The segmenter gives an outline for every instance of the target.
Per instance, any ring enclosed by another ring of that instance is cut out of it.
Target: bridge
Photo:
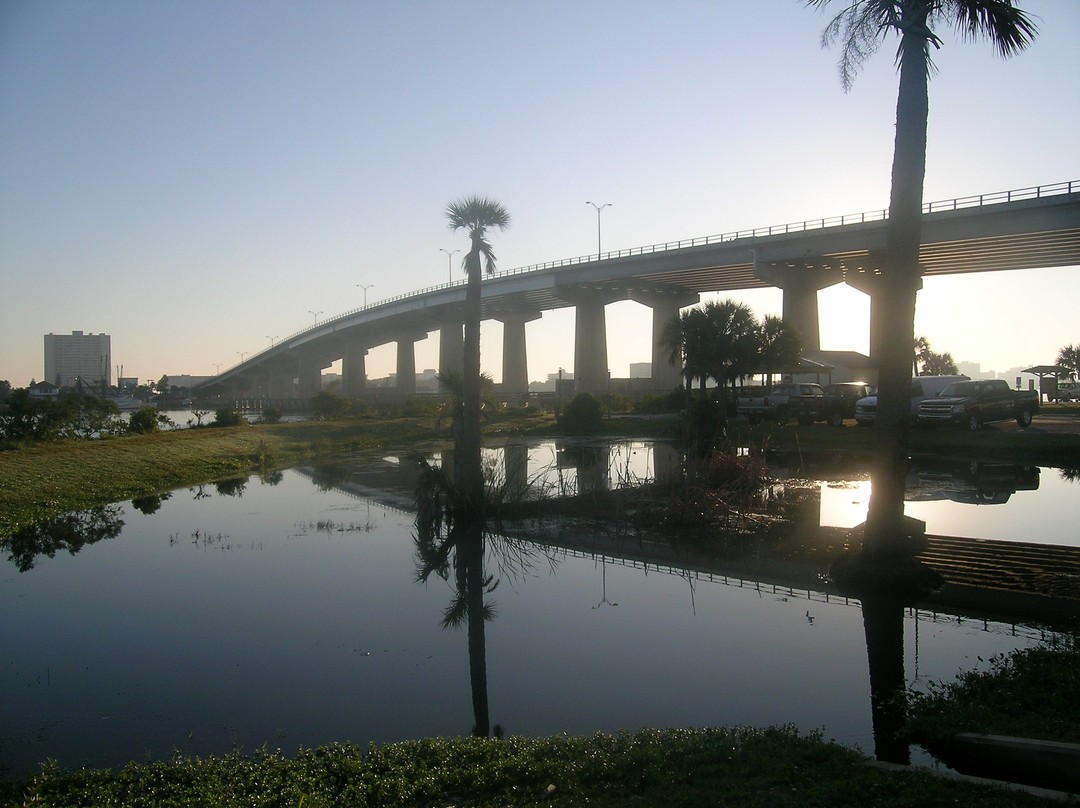
[[[882,340],[875,287],[886,242],[888,210],[878,210],[677,241],[550,262],[504,271],[483,279],[482,317],[503,323],[502,392],[522,395],[528,390],[525,325],[548,310],[575,306],[574,370],[577,390],[605,391],[608,378],[605,305],[630,299],[652,308],[652,389],[665,392],[680,384],[680,368],[673,366],[660,339],[663,325],[706,293],[773,287],[783,290],[783,318],[797,329],[808,352],[819,350],[817,291],[842,282],[871,296],[870,351],[874,357]],[[423,289],[354,309],[293,334],[203,383],[195,392],[273,399],[309,399],[321,390],[321,371],[341,359],[344,395],[360,398],[366,391],[365,355],[372,348],[392,342],[397,344],[396,379],[400,395],[416,394],[414,344],[436,329],[440,333],[439,369],[442,374],[463,367],[464,280]],[[1080,265],[1080,180],[924,204],[920,261],[925,276]]]

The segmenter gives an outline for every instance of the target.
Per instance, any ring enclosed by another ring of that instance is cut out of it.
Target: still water
[[[414,470],[404,458],[387,457],[175,491],[164,499],[117,504],[69,522],[68,540],[91,537],[81,548],[14,545],[1,561],[0,767],[21,776],[49,757],[69,767],[269,748],[287,753],[336,741],[387,742],[433,735],[466,735],[473,724],[466,631],[440,627],[454,589],[437,576],[419,585],[410,498]],[[491,720],[512,735],[584,734],[642,727],[795,724],[871,754],[873,745],[866,643],[859,601],[767,575],[737,574],[642,559],[640,537],[624,545],[605,539],[598,525],[538,529],[546,543],[490,537],[486,566],[498,585],[486,600],[495,610],[486,627],[487,686]],[[960,466],[912,477],[908,514],[927,520],[927,532],[987,537],[1066,544],[1077,484],[1052,469],[1002,470]],[[1008,619],[972,619],[941,611],[909,610],[904,615],[904,673],[909,684],[949,678],[959,670],[982,667],[991,655],[1038,641],[1043,632]],[[603,448],[582,465],[571,451],[545,443],[489,453],[490,461],[550,492],[629,484],[661,474],[671,458],[664,447],[628,442]],[[810,480],[814,518],[823,528],[848,528],[864,517],[869,485],[860,469],[819,469],[821,480]]]

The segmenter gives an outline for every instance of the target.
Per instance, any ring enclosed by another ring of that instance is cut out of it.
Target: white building
[[[99,385],[103,382],[107,386],[111,385],[111,337],[107,334],[85,334],[81,331],[74,331],[69,335],[44,334],[44,380],[62,387],[75,386],[77,379],[81,378],[84,384]]]

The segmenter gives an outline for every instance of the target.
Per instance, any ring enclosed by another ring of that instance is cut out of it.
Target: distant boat
[[[145,405],[143,401],[129,396],[120,396],[109,399],[114,402],[121,411],[129,411],[139,409]]]

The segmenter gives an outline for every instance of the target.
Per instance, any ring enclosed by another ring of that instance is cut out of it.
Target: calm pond
[[[403,457],[369,457],[196,488],[74,515],[7,546],[1,563],[0,768],[21,777],[49,757],[66,767],[123,765],[126,761],[271,749],[285,752],[346,740],[361,744],[470,732],[474,719],[466,629],[442,628],[444,612],[454,598],[454,575],[418,583],[412,496],[416,468]],[[486,562],[493,618],[486,622],[486,682],[491,721],[510,735],[584,734],[642,727],[794,724],[872,754],[874,749],[866,636],[860,602],[839,594],[822,580],[848,529],[864,520],[870,484],[865,469],[840,465],[801,471],[800,523],[791,538],[746,542],[722,557],[674,556],[651,535],[616,535],[584,520],[552,520],[488,539]],[[925,522],[928,535],[1077,546],[1073,524],[1078,483],[1056,470],[965,464],[911,470],[906,513]],[[909,685],[944,678],[1046,635],[1026,616],[981,613],[962,604],[904,610],[903,673]],[[487,453],[493,466],[555,493],[645,481],[679,461],[667,447],[630,441],[602,447],[525,443]]]

